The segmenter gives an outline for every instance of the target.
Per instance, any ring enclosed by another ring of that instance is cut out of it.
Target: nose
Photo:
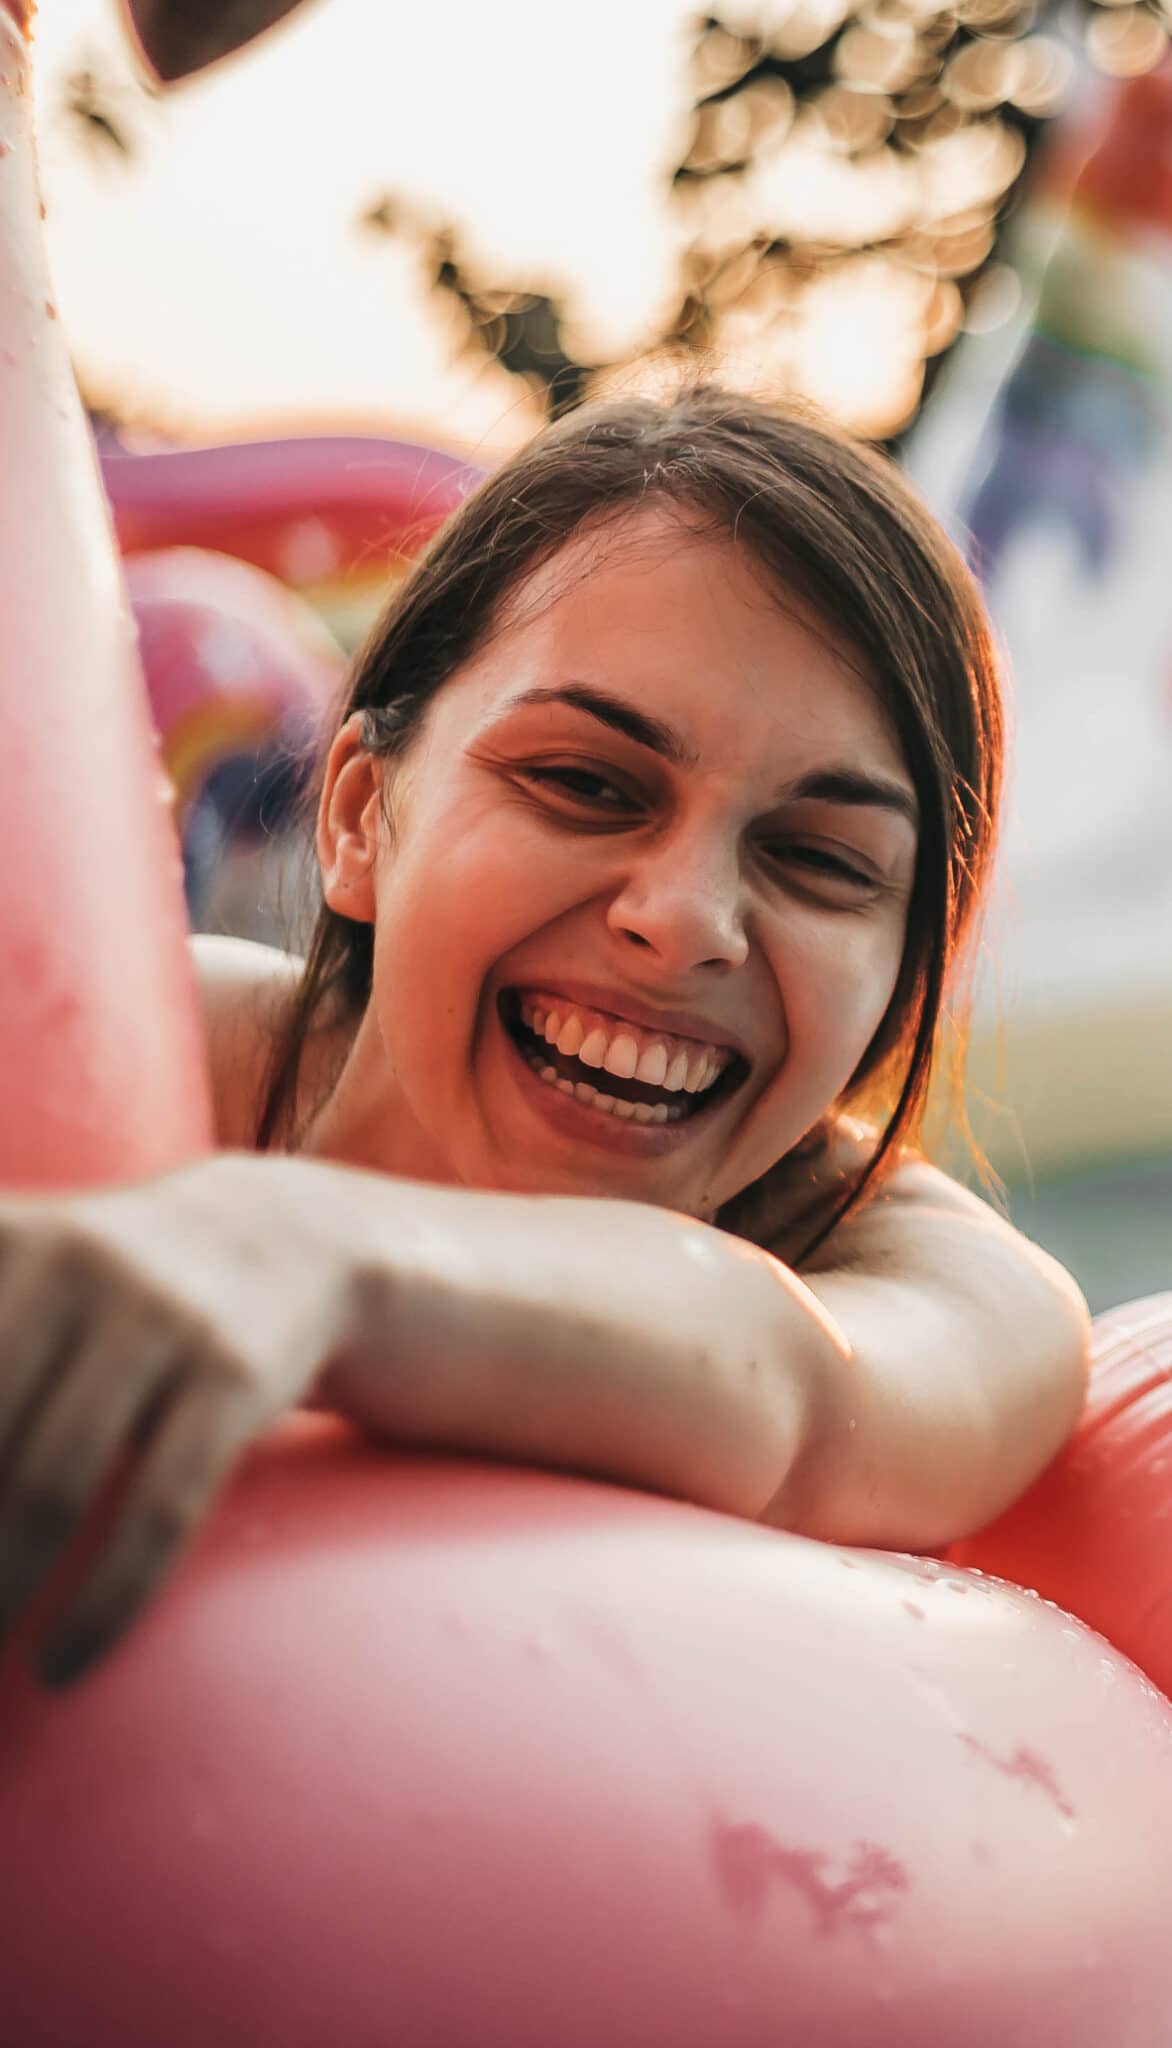
[[[700,967],[730,969],[743,964],[749,952],[744,899],[744,881],[736,849],[725,840],[696,836],[686,843],[676,834],[641,855],[611,902],[607,920],[610,930],[653,955],[665,970],[679,977]]]

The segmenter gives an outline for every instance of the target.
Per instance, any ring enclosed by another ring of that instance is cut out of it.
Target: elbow
[[[727,1360],[702,1359],[699,1379],[705,1394],[686,1417],[682,1407],[676,1410],[673,1427],[659,1432],[645,1459],[629,1475],[633,1482],[707,1510],[749,1521],[766,1520],[778,1491],[779,1474],[785,1474],[794,1463],[797,1425],[784,1391],[769,1385],[772,1376],[759,1360],[749,1357],[730,1390]]]
[[[1047,1254],[1032,1246],[1043,1296],[1038,1317],[1038,1339],[1028,1382],[1032,1394],[1022,1433],[1029,1450],[1028,1469],[1017,1493],[1023,1492],[1059,1452],[1077,1426],[1084,1408],[1089,1384],[1092,1350],[1092,1320],[1086,1299],[1073,1277]]]

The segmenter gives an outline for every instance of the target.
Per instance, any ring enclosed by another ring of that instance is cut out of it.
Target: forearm
[[[831,1326],[805,1289],[769,1256],[696,1221],[648,1206],[609,1200],[525,1197],[396,1183],[346,1174],[348,1200],[362,1192],[362,1339],[333,1361],[320,1382],[319,1395],[360,1422],[404,1442],[499,1455],[606,1476],[747,1516],[759,1515],[777,1492],[810,1427],[822,1354],[835,1343]]]
[[[250,1317],[267,1301],[266,1322],[304,1294],[321,1304],[320,1399],[397,1443],[505,1457],[604,1476],[830,1540],[923,1549],[940,1546],[989,1519],[1030,1482],[1076,1420],[1086,1372],[1086,1310],[1072,1281],[979,1203],[925,1168],[899,1173],[894,1189],[840,1229],[837,1256],[803,1281],[769,1253],[680,1214],[624,1201],[510,1195],[414,1183],[309,1159],[223,1153],[175,1176],[168,1228],[150,1223],[165,1270],[209,1242],[213,1319],[224,1316],[223,1285],[240,1288]],[[313,1347],[298,1311],[297,1343]]]

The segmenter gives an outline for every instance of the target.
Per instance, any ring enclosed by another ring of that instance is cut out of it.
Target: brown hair
[[[958,555],[890,461],[804,414],[703,385],[660,404],[644,397],[583,407],[548,429],[478,488],[448,522],[393,600],[358,660],[342,718],[361,711],[366,746],[390,757],[406,752],[436,691],[481,647],[511,595],[581,529],[653,501],[667,502],[748,550],[783,598],[800,598],[858,658],[878,690],[901,741],[921,809],[920,837],[902,966],[888,1009],[852,1080],[848,1099],[883,1088],[890,1109],[874,1152],[817,1232],[818,1243],[857,1201],[895,1147],[915,1131],[928,1089],[948,973],[973,921],[990,863],[1001,773],[1002,712],[991,638],[977,592]],[[261,1147],[292,1137],[301,1053],[308,1033],[320,1019],[358,1013],[370,995],[373,943],[372,928],[321,908],[288,1029],[277,1049],[258,1132]]]

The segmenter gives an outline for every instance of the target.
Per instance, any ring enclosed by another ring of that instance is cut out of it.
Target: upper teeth
[[[563,1054],[574,1055],[585,1065],[674,1092],[698,1093],[710,1087],[735,1056],[729,1047],[708,1046],[642,1030],[637,1026],[545,998],[522,996],[519,1011],[526,1026]]]

